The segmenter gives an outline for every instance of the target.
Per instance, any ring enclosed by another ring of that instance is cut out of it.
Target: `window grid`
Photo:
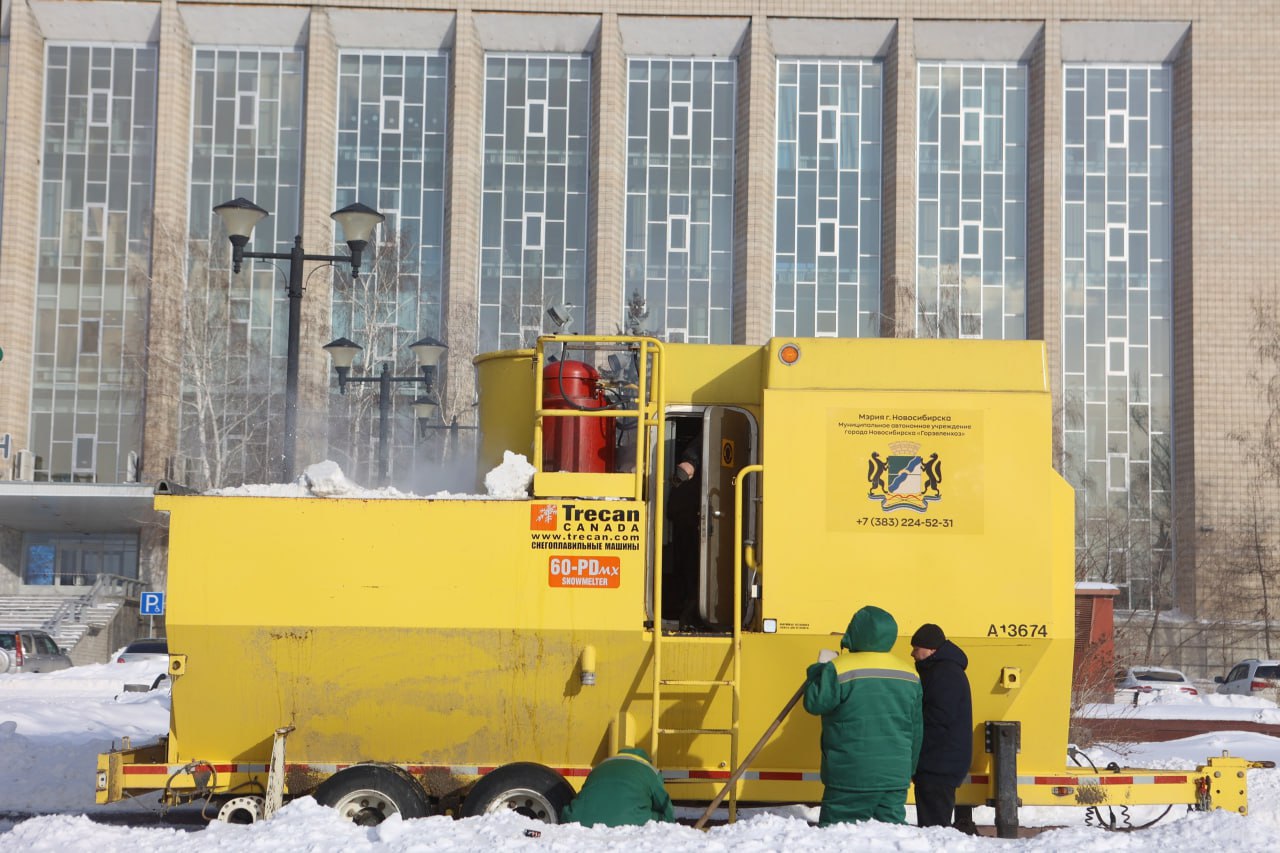
[[[672,342],[726,343],[732,340],[732,276],[736,63],[732,60],[683,60],[645,58],[628,61],[626,210],[625,215],[624,304],[634,304],[641,314],[647,308],[646,331]],[[669,237],[673,218],[682,229],[687,217],[687,248],[678,249]]]
[[[101,575],[130,578],[138,578],[138,536],[134,534],[83,534],[27,533],[22,536],[22,576],[24,584],[47,586],[92,586]]]
[[[1171,471],[1172,199],[1171,153],[1172,72],[1168,66],[1115,66],[1067,65],[1064,70],[1063,307],[1063,473],[1077,490],[1077,562],[1086,577],[1119,584],[1124,590],[1121,606],[1140,609],[1171,604]],[[1113,558],[1116,552],[1128,552],[1122,562]]]
[[[877,61],[785,60],[778,62],[775,205],[774,335],[876,337],[880,328],[882,107],[883,65]]]
[[[30,432],[37,481],[122,482],[130,478],[129,454],[141,452],[142,383],[141,357],[145,340],[151,247],[150,218],[154,173],[157,50],[146,46],[53,44],[46,46],[45,93]],[[85,347],[85,328],[90,328],[91,347]]]
[[[353,281],[347,269],[335,268],[332,293],[332,337],[348,337],[366,348],[356,371],[377,372],[383,362],[391,362],[396,375],[413,375],[418,367],[407,345],[424,336],[442,338],[443,240],[445,165],[448,103],[448,57],[439,53],[345,51],[339,55],[336,210],[358,200],[376,208],[387,217],[365,254],[360,277]],[[378,426],[376,390],[354,385],[341,395],[334,384],[330,396],[330,452],[348,474],[360,482],[374,483]],[[413,452],[420,439],[407,400],[399,399],[393,407],[390,458],[395,484],[410,487],[417,481],[424,454]],[[418,397],[423,388],[406,382],[392,387],[398,398]]]
[[[1026,335],[1026,232],[1027,66],[995,63],[919,63],[919,106],[917,243],[916,334],[925,337],[956,338],[1023,339]]]
[[[487,54],[485,64],[484,126],[479,297],[479,350],[531,347],[538,336],[548,331],[546,313],[553,304],[568,307],[581,325],[586,305],[586,261],[591,99],[588,56]],[[562,331],[586,331],[579,325]]]
[[[184,303],[183,399],[181,409],[180,455],[188,482],[205,487],[269,480],[284,436],[277,426],[283,416],[288,304],[284,268],[268,262],[245,261],[240,274],[231,274],[229,242],[212,206],[236,197],[246,197],[271,213],[256,225],[250,249],[288,253],[299,228],[303,142],[304,55],[301,51],[197,47],[194,51],[190,196],[188,220],[188,297]],[[241,123],[252,107],[253,121]]]

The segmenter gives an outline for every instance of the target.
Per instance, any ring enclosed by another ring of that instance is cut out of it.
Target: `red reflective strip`
[[[496,769],[496,766],[479,766],[477,769],[479,774],[484,775],[489,773]]]
[[[584,777],[588,775],[590,771],[588,768],[558,768],[558,772],[563,776],[568,777]]]
[[[990,778],[988,775],[973,775],[970,777],[973,784],[989,784]]]
[[[1033,778],[1033,784],[1040,785],[1078,785],[1078,777],[1058,776],[1037,776]]]
[[[1130,785],[1134,784],[1134,777],[1130,776],[1117,776],[1113,777],[1100,777],[1100,783],[1104,785]]]
[[[803,772],[760,771],[759,776],[760,781],[803,781]]]
[[[694,779],[728,779],[731,775],[729,771],[718,771],[696,770],[691,770],[689,773],[689,778]]]
[[[168,773],[168,767],[164,765],[134,765],[124,765],[123,772],[126,775],[163,775]]]
[[[1153,782],[1156,784],[1185,784],[1188,780],[1188,776],[1177,776],[1165,775],[1163,776],[1157,776],[1153,777]]]

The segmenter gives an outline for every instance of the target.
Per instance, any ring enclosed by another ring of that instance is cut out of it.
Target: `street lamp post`
[[[237,198],[212,208],[222,220],[232,246],[233,274],[239,274],[243,259],[289,260],[287,295],[289,299],[284,438],[282,458],[284,481],[292,481],[295,475],[301,309],[303,290],[303,263],[310,261],[336,263],[350,261],[353,278],[358,277],[362,253],[366,247],[375,227],[386,219],[383,214],[358,202],[331,213],[345,237],[350,253],[347,257],[323,254],[308,254],[303,251],[301,234],[297,235],[289,253],[245,251],[254,226],[269,212],[246,199]]]
[[[423,385],[423,393],[412,402],[415,416],[422,419],[433,418],[440,407],[433,396],[436,370],[446,349],[445,345],[431,337],[425,337],[409,345],[419,365],[419,374],[411,376],[393,376],[391,362],[384,362],[378,375],[350,376],[352,363],[363,347],[344,337],[323,346],[331,357],[337,374],[340,393],[345,394],[348,383],[377,383],[379,387],[378,477],[380,486],[387,486],[389,467],[389,420],[391,408],[391,390],[394,383],[419,383]]]

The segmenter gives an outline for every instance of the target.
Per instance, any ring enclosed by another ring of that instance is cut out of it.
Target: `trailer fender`
[[[510,810],[531,818],[554,824],[559,823],[561,810],[574,798],[574,790],[558,771],[540,764],[531,762],[518,762],[497,767],[478,781],[463,801],[462,817],[470,817]]]
[[[367,763],[350,766],[337,772],[318,787],[313,795],[318,803],[334,808],[344,817],[361,826],[375,826],[397,813],[403,820],[430,816],[433,812],[430,801],[417,781],[406,771],[396,765]]]

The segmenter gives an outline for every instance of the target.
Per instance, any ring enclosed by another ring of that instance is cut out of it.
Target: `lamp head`
[[[342,337],[331,342],[323,347],[329,354],[333,362],[338,378],[340,392],[345,393],[345,385],[354,359],[363,349],[360,345],[346,338]]]
[[[436,368],[447,350],[447,346],[434,338],[428,336],[420,339],[409,345],[409,349],[413,352],[420,368]]]
[[[331,218],[337,222],[350,251],[353,278],[359,274],[361,255],[372,236],[374,229],[387,218],[378,211],[359,202],[355,202],[331,214]]]
[[[428,422],[434,419],[437,415],[440,409],[439,405],[433,397],[425,396],[416,397],[411,405],[415,416],[418,420]]]
[[[547,308],[547,316],[556,326],[558,330],[563,330],[572,323],[573,317],[568,306],[557,304],[553,304]]]
[[[254,228],[259,221],[269,214],[269,212],[243,197],[239,197],[214,207],[213,211],[218,215],[233,247],[233,272],[239,273],[243,258],[243,253]]]

